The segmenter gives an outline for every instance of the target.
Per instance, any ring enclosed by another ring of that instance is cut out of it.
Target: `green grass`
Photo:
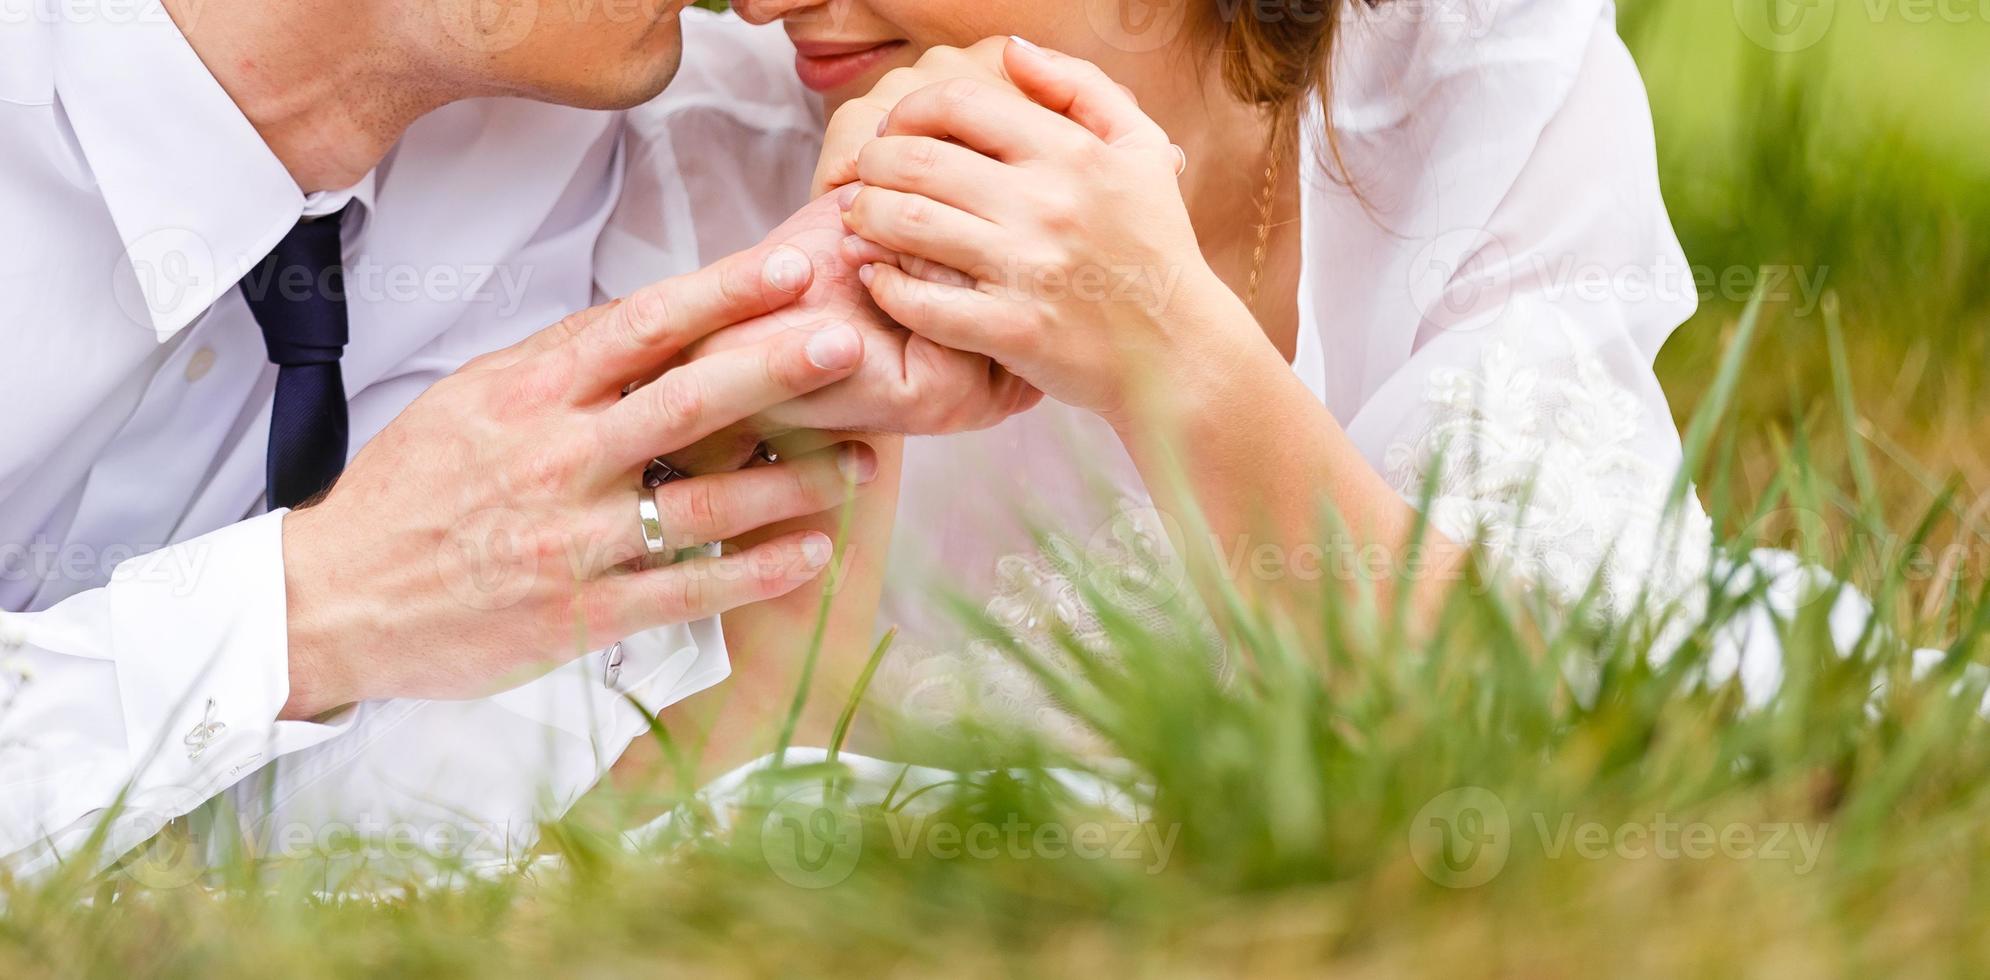
[[[1625,26],[1653,92],[1668,199],[1691,258],[1716,268],[1786,264],[1828,269],[1833,301],[1813,311],[1713,297],[1666,351],[1660,367],[1697,452],[1694,472],[1730,553],[1760,542],[1794,545],[1876,598],[1880,623],[1847,658],[1825,640],[1822,599],[1781,625],[1789,677],[1773,702],[1750,712],[1736,687],[1696,684],[1709,635],[1741,605],[1725,599],[1694,615],[1685,648],[1662,667],[1645,662],[1641,636],[1546,612],[1495,588],[1461,590],[1426,637],[1411,643],[1390,613],[1324,593],[1303,624],[1240,607],[1237,676],[1220,684],[1179,643],[1115,622],[1117,666],[1095,663],[1064,694],[1130,769],[1098,767],[1144,800],[1152,836],[1126,856],[945,856],[946,827],[1120,828],[1120,818],[1071,798],[1043,770],[1097,764],[994,732],[897,733],[905,750],[1006,774],[962,788],[903,845],[918,809],[851,808],[863,831],[860,861],[829,888],[798,887],[778,873],[784,816],[818,840],[810,809],[750,810],[725,834],[674,785],[597,797],[547,836],[563,868],[377,901],[327,900],[309,870],[233,865],[214,891],[138,872],[0,886],[0,975],[290,975],[961,974],[1314,974],[1324,964],[1350,973],[1982,975],[1990,966],[1981,927],[1990,907],[1990,743],[1964,672],[1990,634],[1977,497],[1990,470],[1976,448],[1990,311],[1990,119],[1984,112],[1990,24],[1921,25],[1846,15],[1811,52],[1776,56],[1744,43],[1718,0],[1628,5]],[[1506,840],[1504,862],[1423,848],[1436,818]],[[684,805],[679,833],[637,854],[614,842],[632,815]],[[1674,834],[1674,855],[1580,843],[1588,826],[1603,834]],[[814,766],[768,782],[772,798],[835,784],[837,768]],[[1937,675],[1915,682],[1903,668],[1909,645],[1949,651]]]

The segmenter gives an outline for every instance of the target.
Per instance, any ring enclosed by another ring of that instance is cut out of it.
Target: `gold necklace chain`
[[[1256,247],[1247,289],[1246,306],[1255,310],[1264,264],[1267,257],[1279,171],[1284,141],[1274,136],[1268,164],[1265,171],[1265,184],[1259,204],[1260,217]]]

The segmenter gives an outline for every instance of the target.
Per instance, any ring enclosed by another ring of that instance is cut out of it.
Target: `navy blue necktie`
[[[349,338],[341,249],[341,213],[301,221],[241,283],[241,289],[262,332],[270,361],[279,367],[271,419],[266,470],[267,505],[272,510],[300,505],[330,487],[345,465],[349,431],[340,360]]]

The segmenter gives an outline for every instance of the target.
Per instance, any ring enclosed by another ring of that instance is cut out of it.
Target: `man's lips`
[[[826,92],[843,86],[859,78],[906,44],[901,41],[842,43],[797,41],[796,71],[804,85],[817,92]]]

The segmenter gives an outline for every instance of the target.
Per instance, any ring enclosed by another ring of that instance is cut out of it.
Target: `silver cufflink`
[[[617,642],[606,651],[605,662],[604,685],[612,689],[617,689],[620,679],[625,658],[624,648],[622,642]]]
[[[215,720],[216,702],[212,699],[208,699],[205,708],[205,715],[203,721],[195,726],[183,739],[189,761],[197,761],[210,745],[218,739],[226,730],[227,726],[223,723]]]

